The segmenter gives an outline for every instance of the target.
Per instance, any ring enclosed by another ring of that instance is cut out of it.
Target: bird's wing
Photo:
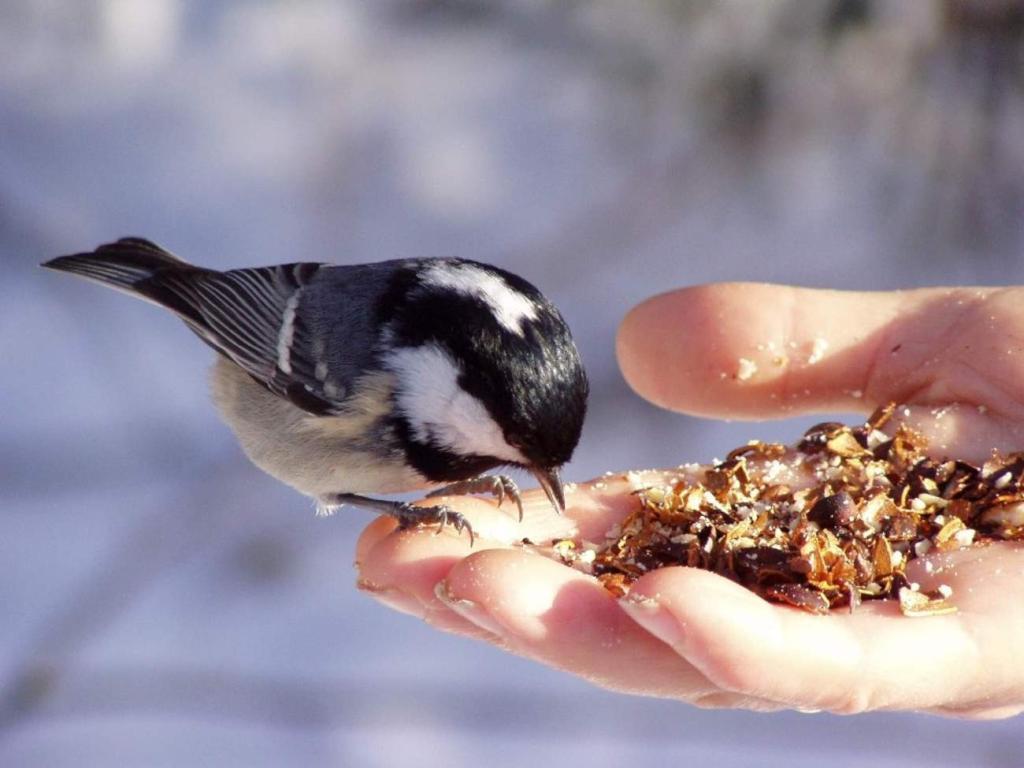
[[[134,290],[174,311],[208,344],[234,362],[274,393],[289,400],[302,409],[317,415],[331,415],[341,409],[344,393],[335,392],[321,374],[315,352],[317,347],[300,310],[304,292],[324,265],[313,263],[296,263],[284,265],[217,272],[199,269],[165,270],[134,284]]]
[[[298,263],[218,272],[187,264],[152,242],[139,238],[124,238],[87,252],[58,257],[43,264],[46,268],[72,273],[156,303],[176,313],[203,340],[274,393],[315,415],[334,415],[345,411],[349,395],[373,363],[380,319],[373,306],[388,291],[397,272],[414,262],[399,261],[343,266],[315,263]]]

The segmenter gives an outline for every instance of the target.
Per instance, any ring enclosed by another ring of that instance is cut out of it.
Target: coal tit
[[[588,392],[587,379],[569,329],[556,308],[531,284],[512,273],[481,263],[455,258],[395,260],[361,265],[297,263],[220,272],[189,265],[146,239],[127,237],[89,252],[55,258],[42,266],[88,278],[168,308],[219,354],[212,376],[213,399],[250,459],[264,471],[317,500],[320,510],[331,511],[343,504],[356,504],[395,516],[402,526],[434,521],[473,534],[464,516],[444,506],[420,507],[362,496],[429,489],[433,492],[492,492],[521,504],[515,484],[504,476],[487,477],[482,473],[504,465],[531,470],[557,511],[565,508],[559,468],[570,459],[581,434]]]

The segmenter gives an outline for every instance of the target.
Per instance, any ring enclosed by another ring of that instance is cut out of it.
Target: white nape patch
[[[531,299],[509,286],[502,278],[475,265],[442,262],[430,266],[422,275],[423,284],[452,289],[460,293],[481,299],[490,307],[499,323],[512,332],[522,336],[522,324],[525,319],[536,319],[538,308]]]
[[[286,374],[291,374],[290,355],[294,334],[296,313],[303,288],[298,288],[287,301],[277,342],[277,367]]]
[[[454,453],[492,456],[513,463],[528,464],[520,451],[505,441],[502,431],[479,400],[462,390],[457,381],[460,373],[457,363],[443,350],[432,343],[416,347],[399,348],[389,354],[383,364],[397,376],[396,396],[399,409],[408,418],[417,439],[424,442],[432,439]]]

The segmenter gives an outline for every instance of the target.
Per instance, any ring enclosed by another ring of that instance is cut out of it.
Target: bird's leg
[[[464,530],[468,533],[471,547],[475,538],[471,525],[465,516],[445,505],[425,507],[407,503],[376,499],[355,494],[339,493],[324,497],[321,501],[328,506],[336,506],[346,504],[358,506],[392,516],[397,519],[400,529],[406,529],[415,525],[437,523],[437,534],[443,529],[445,525],[451,525],[459,534]]]
[[[506,496],[514,501],[518,509],[519,522],[523,521],[523,507],[518,486],[511,478],[503,475],[483,475],[477,477],[453,483],[432,491],[426,496],[433,497],[442,495],[490,493],[496,495],[499,507],[504,500]]]

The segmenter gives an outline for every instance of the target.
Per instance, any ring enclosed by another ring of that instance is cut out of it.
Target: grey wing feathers
[[[299,309],[304,288],[320,269],[320,264],[298,263],[280,266],[233,270],[221,273],[208,271],[171,273],[148,280],[136,288],[148,296],[160,295],[163,303],[176,311],[197,334],[275,393],[290,400],[303,409],[316,414],[330,414],[339,405],[326,395],[315,375],[316,363],[308,358],[313,345]]]
[[[299,308],[305,286],[319,273],[322,264],[302,263],[219,272],[195,267],[177,259],[147,240],[127,238],[100,247],[94,252],[61,257],[43,266],[77,274],[137,295],[174,311],[198,336],[277,395],[288,399],[306,411],[320,415],[333,413],[342,405],[327,395],[316,375],[316,361],[310,359],[313,344]]]

